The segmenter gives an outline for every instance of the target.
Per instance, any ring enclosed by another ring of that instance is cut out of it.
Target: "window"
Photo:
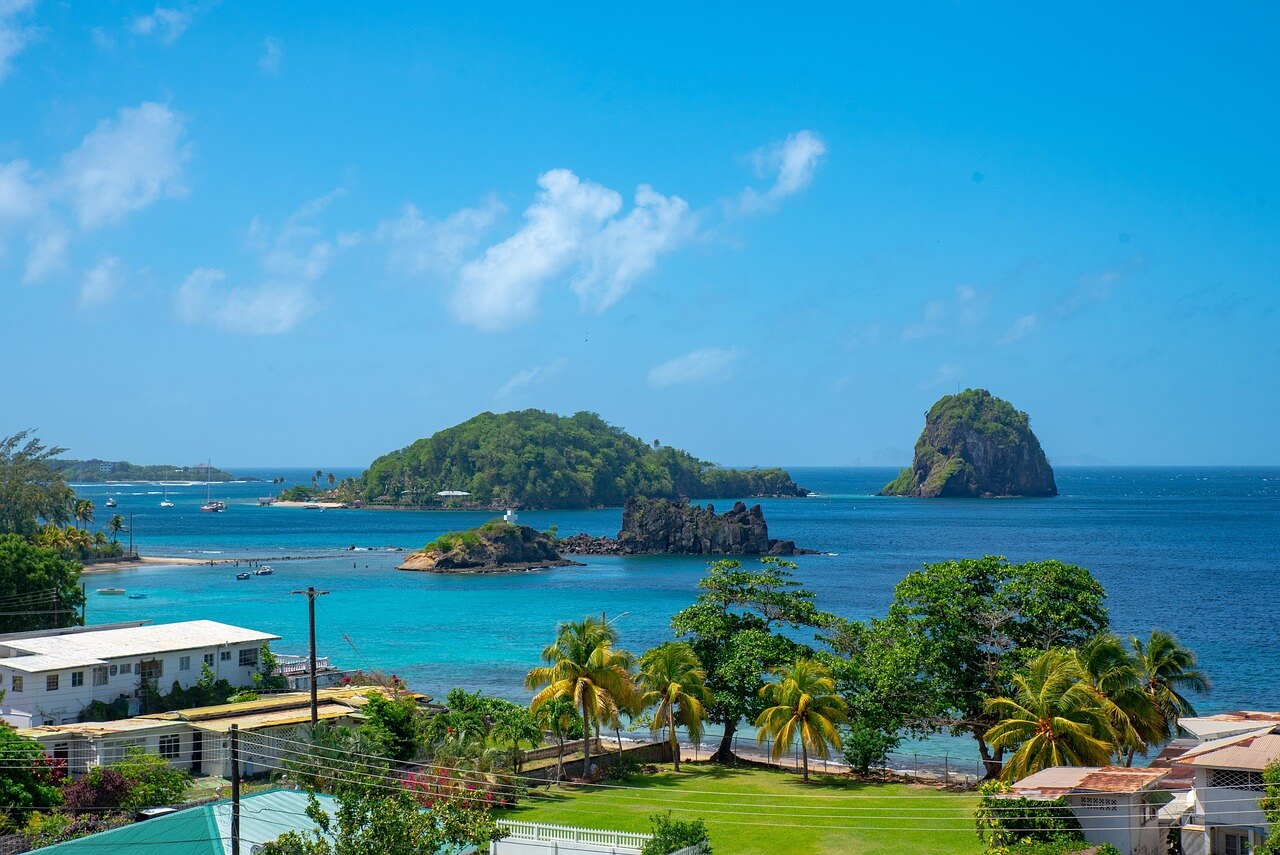
[[[116,676],[119,672],[119,667],[115,664],[111,664],[109,670],[110,676]]]
[[[95,666],[92,673],[93,675],[93,685],[96,686],[108,685],[108,671],[107,666]]]
[[[16,675],[12,675],[11,690],[16,693],[20,693],[24,691],[24,679],[22,675]]]
[[[124,663],[119,666],[120,672],[122,674],[131,674],[131,667],[132,667],[130,663]]]
[[[1113,812],[1117,810],[1118,804],[1116,799],[1086,796],[1081,799],[1081,806],[1085,808],[1096,810]]]
[[[187,671],[191,670],[191,656],[182,656],[179,660],[179,671]]]
[[[1225,855],[1250,855],[1251,849],[1248,836],[1235,833],[1226,833],[1224,836],[1225,850],[1224,848]]]
[[[71,687],[81,687],[84,683],[84,671],[71,672]]]
[[[248,649],[243,649],[239,651],[239,665],[242,667],[253,666],[257,666],[259,659],[259,652],[257,648],[252,648]]]
[[[51,674],[46,677],[46,691],[56,691],[59,687],[59,675],[55,674]]]
[[[1217,788],[1229,788],[1245,790],[1260,791],[1264,790],[1261,772],[1251,771],[1220,769],[1212,769],[1210,776],[1210,786]]]
[[[207,653],[203,655],[203,663],[211,667],[214,665],[215,658],[213,653]]]
[[[220,651],[220,661],[230,661],[231,657],[231,651]]]
[[[159,743],[159,748],[160,756],[166,759],[175,759],[179,757],[180,751],[180,737],[177,735],[160,736]]]

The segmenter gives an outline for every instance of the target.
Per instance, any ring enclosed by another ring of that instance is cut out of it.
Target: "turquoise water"
[[[306,640],[306,601],[288,592],[311,585],[331,593],[317,601],[320,652],[344,667],[377,667],[397,673],[421,691],[439,694],[458,684],[517,699],[527,697],[520,683],[561,620],[604,612],[616,618],[626,646],[638,651],[670,638],[668,616],[692,601],[706,561],[690,557],[586,558],[588,566],[522,574],[455,577],[394,571],[401,555],[379,550],[391,546],[415,549],[444,531],[478,525],[493,514],[468,512],[328,511],[257,507],[256,496],[270,492],[270,484],[237,483],[212,487],[230,506],[224,514],[201,514],[204,485],[168,488],[177,508],[161,510],[159,486],[84,486],[77,491],[97,503],[100,524],[110,517],[101,500],[116,493],[122,515],[133,511],[136,543],[143,554],[217,558],[240,556],[341,555],[304,561],[274,561],[275,575],[237,582],[231,567],[153,566],[88,576],[90,623],[149,617],[157,621],[208,618],[279,633],[281,652],[303,652]],[[898,579],[927,560],[994,553],[1016,560],[1055,558],[1089,567],[1107,588],[1113,625],[1118,631],[1144,634],[1153,626],[1169,629],[1196,650],[1215,684],[1200,710],[1280,709],[1280,648],[1274,637],[1280,562],[1280,468],[1148,469],[1063,469],[1057,474],[1061,497],[1041,500],[918,500],[879,498],[870,495],[896,473],[892,469],[793,469],[798,482],[821,493],[817,498],[763,500],[772,535],[838,554],[798,557],[799,574],[828,611],[858,619],[883,614]],[[561,533],[616,534],[621,509],[524,513],[520,521],[539,528],[557,524]],[[148,595],[145,601],[94,595],[92,589],[113,586]],[[301,472],[265,471],[260,475],[310,478]]]

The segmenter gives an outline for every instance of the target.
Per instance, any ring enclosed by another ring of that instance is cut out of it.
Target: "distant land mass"
[[[631,436],[594,413],[581,412],[569,417],[534,409],[498,414],[487,412],[376,459],[363,474],[358,485],[365,503],[415,507],[454,503],[465,506],[565,509],[623,505],[633,495],[676,500],[770,496],[807,496],[783,468],[727,469],[697,458],[687,452]],[[439,496],[441,492],[467,495]]]
[[[984,389],[968,389],[957,394],[944,396],[932,406],[926,415],[925,426],[916,444],[913,464],[882,489],[881,495],[925,497],[1046,497],[1058,494],[1051,466],[1030,426],[1028,415]]]
[[[124,461],[56,459],[50,461],[50,465],[62,474],[65,481],[72,483],[98,483],[140,481],[205,481],[218,482],[237,480],[232,474],[204,464],[192,466],[157,465],[139,465]]]

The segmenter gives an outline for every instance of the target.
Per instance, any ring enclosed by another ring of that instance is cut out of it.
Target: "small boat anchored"
[[[106,507],[113,508],[117,507],[117,501],[113,496],[109,496],[106,501],[105,504]]]
[[[133,594],[129,594],[128,598],[132,600],[137,600],[146,599],[148,595],[144,593],[137,593]]]
[[[167,484],[163,489],[163,493],[162,500],[160,504],[160,508],[170,508],[174,507],[174,503],[167,499]]]
[[[126,593],[126,589],[120,588],[104,588],[95,590],[98,595],[122,595]]]
[[[265,576],[272,575],[274,571],[270,566],[264,566],[254,571],[254,575],[261,576]]]
[[[238,580],[247,580],[251,578],[250,573],[246,572],[240,572],[242,573],[237,573],[235,578]]]

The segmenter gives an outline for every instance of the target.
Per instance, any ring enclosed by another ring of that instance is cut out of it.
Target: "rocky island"
[[[445,573],[487,573],[517,571],[577,564],[561,557],[548,536],[529,527],[495,519],[475,529],[444,534],[419,551],[410,554],[398,568],[402,570]]]
[[[624,506],[622,528],[616,539],[579,534],[559,541],[556,546],[564,554],[624,555],[661,554],[738,555],[772,555],[817,554],[810,550],[798,548],[793,541],[770,539],[760,504],[749,507],[737,501],[730,510],[718,515],[713,505],[691,506],[688,499],[678,501],[632,497]]]
[[[913,465],[884,487],[879,495],[923,497],[1048,497],[1058,495],[1053,471],[1030,425],[1028,415],[984,389],[968,389],[957,394],[945,396],[935,403],[926,414],[925,427],[915,446]]]

